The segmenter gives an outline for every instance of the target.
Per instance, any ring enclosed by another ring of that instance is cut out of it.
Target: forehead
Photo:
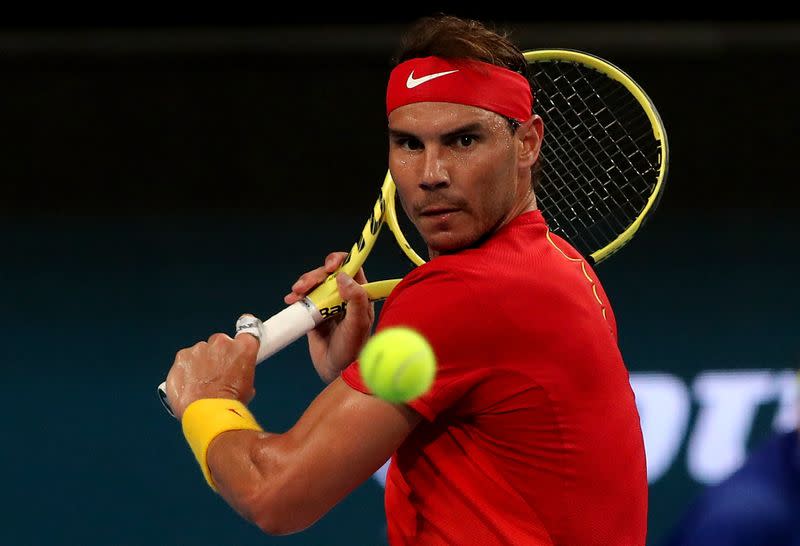
[[[444,134],[465,126],[476,124],[490,131],[501,130],[507,122],[503,117],[496,113],[473,106],[441,102],[421,102],[404,105],[392,111],[388,118],[390,130],[418,135],[433,134]]]

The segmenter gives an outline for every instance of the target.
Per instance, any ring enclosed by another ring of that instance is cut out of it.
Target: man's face
[[[509,220],[515,204],[528,193],[526,188],[520,188],[520,139],[513,135],[505,118],[492,112],[467,105],[435,102],[420,102],[406,105],[395,110],[389,115],[389,166],[403,208],[428,245],[432,257],[467,247]]]

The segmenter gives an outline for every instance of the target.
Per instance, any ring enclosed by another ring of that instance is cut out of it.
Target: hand
[[[340,295],[347,304],[346,312],[322,323],[308,333],[309,350],[312,361],[320,377],[327,383],[336,378],[342,370],[355,360],[370,334],[374,316],[374,307],[361,285],[367,282],[363,269],[359,270],[353,279],[344,273],[339,273],[336,279]],[[286,304],[292,304],[303,299],[306,295],[320,284],[341,265],[347,254],[343,252],[335,252],[328,255],[323,266],[303,274],[292,287],[292,292],[283,298]]]
[[[233,339],[224,334],[218,333],[211,336],[207,342],[200,342],[189,348],[185,348],[178,352],[166,381],[166,390],[169,404],[178,420],[180,420],[186,408],[196,400],[206,398],[223,398],[236,399],[245,404],[249,403],[255,395],[254,383],[256,356],[259,346],[258,341],[250,334],[242,334]]]

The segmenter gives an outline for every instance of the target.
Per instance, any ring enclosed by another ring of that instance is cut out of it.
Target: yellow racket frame
[[[366,223],[357,242],[353,245],[342,266],[307,296],[325,319],[344,311],[345,306],[339,295],[335,277],[341,270],[351,277],[354,277],[365,261],[374,246],[383,225],[387,224],[398,244],[408,258],[417,266],[424,264],[425,260],[418,255],[408,242],[399,226],[396,209],[396,187],[388,170],[381,188],[380,195],[373,208],[372,214]],[[362,285],[371,301],[385,299],[402,279],[392,279],[373,282]]]
[[[591,253],[591,258],[595,264],[602,261],[621,248],[631,240],[650,213],[655,207],[662,193],[667,174],[669,151],[665,128],[661,119],[652,101],[640,86],[626,73],[611,63],[597,56],[576,50],[564,49],[538,49],[523,52],[524,56],[529,64],[538,62],[557,61],[578,63],[589,67],[607,76],[623,85],[639,103],[649,119],[654,138],[660,143],[659,156],[659,171],[656,185],[643,209],[635,220],[615,239],[605,246]]]

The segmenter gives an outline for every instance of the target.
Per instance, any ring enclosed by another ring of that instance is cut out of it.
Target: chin
[[[425,239],[428,247],[432,255],[450,254],[469,247],[473,245],[477,239],[476,237],[471,237],[464,235],[449,233],[438,233],[430,237]]]

